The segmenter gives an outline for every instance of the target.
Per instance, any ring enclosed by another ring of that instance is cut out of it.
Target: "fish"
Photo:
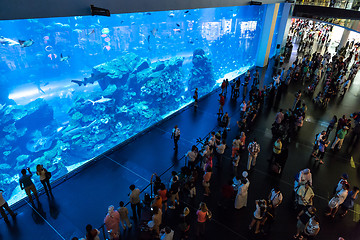
[[[179,27],[180,27],[180,24],[178,23],[175,24]]]
[[[3,45],[13,46],[14,45],[19,45],[19,43],[11,39],[3,37],[2,35],[0,38],[0,43]]]
[[[63,57],[62,52],[60,56],[60,61],[68,61],[70,57],[71,56],[67,56]]]
[[[19,43],[21,47],[29,47],[33,45],[34,43],[35,42],[31,39],[26,41],[22,40],[18,40]]]
[[[53,24],[60,27],[69,28],[70,28],[70,25],[69,24],[55,23]]]
[[[189,10],[188,10],[183,13],[189,13]]]
[[[151,15],[151,13],[150,12],[146,12],[146,13],[143,14],[145,15]]]
[[[95,31],[94,28],[92,31],[86,34],[88,36],[96,32]]]
[[[174,17],[176,15],[172,12],[169,13],[171,14],[167,15],[170,17]]]
[[[71,80],[71,82],[78,84],[80,86],[84,85],[85,87],[87,84],[87,82],[82,80]]]
[[[101,99],[94,101],[93,101],[89,99],[86,101],[90,101],[94,106],[96,103],[103,103],[108,102],[113,100],[109,98],[104,98],[102,95]]]
[[[37,138],[35,137],[29,140],[26,144],[26,149],[31,152],[38,152],[46,150],[50,148],[53,142],[54,138],[54,136],[47,137],[41,136],[43,137]]]
[[[97,121],[98,120],[95,120],[87,126],[75,128],[68,131],[62,134],[64,135],[61,136],[65,137],[69,135],[72,136],[73,136],[80,132],[82,132],[88,128],[92,127]]]
[[[151,36],[149,34],[147,38],[148,42],[149,44],[150,42],[150,38]]]
[[[155,28],[151,30],[151,34],[155,37],[158,30],[158,29]]]

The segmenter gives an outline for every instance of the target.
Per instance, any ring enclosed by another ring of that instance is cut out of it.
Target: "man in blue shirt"
[[[29,174],[25,174],[28,172],[24,169],[22,169],[21,172],[23,176],[19,179],[20,186],[23,191],[24,188],[27,195],[28,195],[30,202],[34,203],[33,202],[31,194],[31,190],[33,192],[36,199],[39,203],[39,200],[36,188],[31,179],[32,175],[30,168],[27,168]]]

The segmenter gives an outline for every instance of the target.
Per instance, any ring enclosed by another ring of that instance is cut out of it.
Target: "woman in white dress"
[[[246,177],[245,177],[241,179],[241,185],[239,186],[235,201],[235,207],[236,209],[240,209],[247,206],[248,190],[250,182],[249,181]],[[247,172],[244,172],[243,175],[247,176]]]

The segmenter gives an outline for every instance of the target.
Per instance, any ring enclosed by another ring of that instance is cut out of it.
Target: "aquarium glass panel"
[[[202,96],[212,91],[225,77],[230,80],[244,72],[255,64],[256,53],[263,22],[264,6],[243,6],[237,7],[123,14],[102,17],[92,16],[0,21],[0,88],[0,125],[0,152],[1,156],[0,171],[0,188],[5,190],[4,196],[11,204],[21,199],[26,195],[20,189],[18,181],[21,169],[28,167],[35,173],[37,164],[43,164],[52,174],[52,180],[56,180],[109,149],[119,144],[192,102],[195,88],[199,88],[199,95]],[[33,180],[37,186],[41,187],[39,179],[35,174]]]

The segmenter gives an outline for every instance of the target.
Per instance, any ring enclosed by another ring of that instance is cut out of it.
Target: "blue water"
[[[6,21],[0,21],[0,85],[1,89],[0,98],[0,152],[1,156],[0,171],[0,188],[6,190],[4,196],[11,204],[24,197],[25,193],[20,190],[18,182],[20,170],[28,166],[34,171],[37,164],[43,164],[53,175],[52,181],[59,178],[88,161],[157,122],[177,110],[192,102],[193,90],[198,87],[200,96],[208,93],[218,86],[224,77],[231,79],[254,65],[261,32],[263,15],[266,5],[204,9],[113,15],[109,18],[92,16]],[[39,178],[34,175],[33,179],[37,186],[41,186]]]

